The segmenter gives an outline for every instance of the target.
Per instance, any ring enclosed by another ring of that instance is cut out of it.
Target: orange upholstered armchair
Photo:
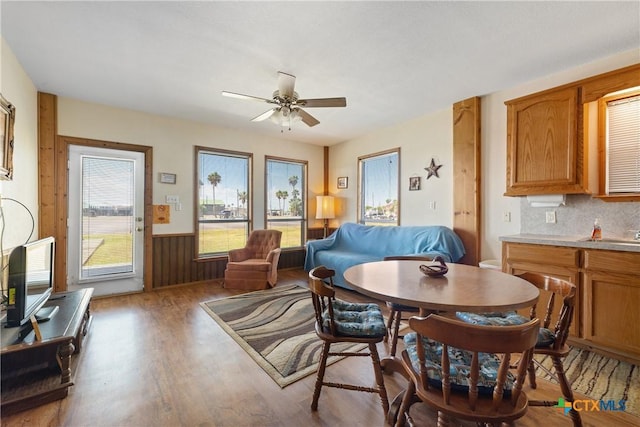
[[[265,289],[275,286],[277,279],[277,267],[281,251],[280,247],[282,232],[277,230],[253,230],[249,236],[246,246],[240,249],[229,250],[229,257],[225,273],[225,288],[254,290]]]

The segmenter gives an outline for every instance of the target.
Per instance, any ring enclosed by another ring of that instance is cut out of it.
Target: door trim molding
[[[58,241],[62,241],[61,256],[56,258],[56,283],[63,283],[66,289],[66,276],[67,230],[66,223],[68,204],[68,175],[67,171],[69,158],[68,153],[69,145],[77,145],[140,152],[145,156],[144,173],[145,178],[144,193],[144,269],[143,275],[144,291],[152,290],[153,255],[152,246],[152,160],[152,147],[140,145],[62,136],[58,136],[56,143],[56,150],[58,154],[56,164],[57,178],[56,176],[57,187],[56,210],[59,214],[58,223],[62,223],[66,226],[58,228],[64,230]]]
[[[55,270],[56,283],[62,283],[66,291],[66,275],[67,267],[66,262],[67,244],[67,228],[66,223],[68,215],[68,159],[69,145],[78,145],[138,152],[144,153],[144,171],[145,180],[144,191],[144,263],[143,282],[145,291],[151,290],[153,285],[152,280],[153,269],[152,232],[152,147],[133,144],[96,140],[58,135],[56,142],[56,201],[57,223],[61,225],[56,231],[56,238],[57,252]]]

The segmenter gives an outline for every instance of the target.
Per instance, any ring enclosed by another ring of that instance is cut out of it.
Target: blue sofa
[[[354,265],[381,260],[386,256],[400,255],[443,256],[447,262],[457,262],[464,256],[465,250],[462,241],[452,230],[444,226],[368,226],[352,223],[345,223],[327,238],[308,242],[304,268],[307,272],[321,264],[336,271],[333,284],[344,288],[351,289],[344,279],[343,274],[346,269]]]

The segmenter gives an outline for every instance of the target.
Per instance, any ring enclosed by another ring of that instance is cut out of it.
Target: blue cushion
[[[419,312],[419,308],[417,307],[404,305],[402,304],[391,302],[386,302],[387,306],[392,309],[396,311],[411,312]]]
[[[528,322],[531,319],[520,315],[513,311],[510,311],[502,313],[498,312],[482,313],[456,312],[457,318],[467,323],[468,323],[486,326],[501,326],[520,325]]]
[[[518,325],[526,323],[530,320],[529,318],[522,316],[513,311],[508,311],[506,312],[472,313],[466,312],[457,312],[456,314],[457,318],[467,323],[488,326],[503,326]],[[547,347],[553,344],[555,340],[555,335],[553,331],[547,328],[539,328],[538,337],[536,345],[537,348]]]
[[[366,304],[360,303],[351,303],[335,299],[332,303],[336,327],[338,335],[357,337],[383,337],[386,333],[386,326],[380,309],[377,304],[370,303]],[[323,314],[323,326],[330,329],[330,317],[327,309]]]
[[[450,360],[450,378],[452,390],[468,391],[469,379],[471,368],[472,352],[465,350],[449,347],[448,352]],[[441,363],[443,346],[440,342],[423,337],[422,342],[425,352],[425,362],[429,384],[440,389],[442,385],[442,372]],[[479,367],[478,390],[479,394],[491,394],[496,384],[497,373],[501,360],[496,354],[488,353],[479,353]],[[417,352],[417,333],[411,332],[404,337],[405,348],[415,371],[420,373],[420,364]],[[515,379],[511,372],[508,372],[504,387],[504,396],[510,395]]]

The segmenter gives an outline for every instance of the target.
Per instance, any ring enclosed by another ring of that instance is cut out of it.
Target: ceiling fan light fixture
[[[290,128],[293,124],[302,120],[302,119],[297,108],[290,109],[287,107],[283,107],[279,109],[274,113],[270,116],[270,120],[274,123],[280,126]]]
[[[346,107],[346,98],[332,98],[300,99],[298,94],[294,89],[296,76],[282,72],[278,72],[279,82],[278,89],[273,92],[272,99],[263,98],[231,92],[223,91],[224,96],[241,99],[253,100],[273,105],[273,108],[253,118],[252,121],[259,122],[268,118],[274,123],[282,127],[288,127],[290,131],[292,126],[295,122],[302,121],[307,126],[312,127],[320,123],[316,118],[300,107],[316,108],[329,107]]]

